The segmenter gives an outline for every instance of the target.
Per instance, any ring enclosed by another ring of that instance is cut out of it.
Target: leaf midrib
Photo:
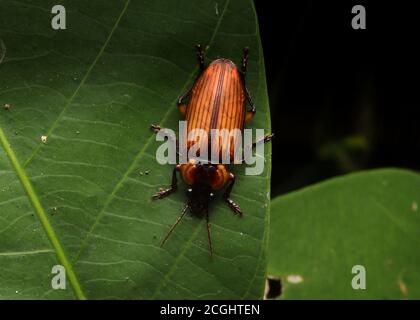
[[[53,247],[59,261],[64,267],[66,271],[66,274],[77,298],[82,300],[86,299],[76,275],[70,262],[67,257],[61,244],[48,218],[46,213],[41,204],[38,196],[33,188],[25,171],[19,162],[2,128],[0,126],[0,142],[14,169],[26,193],[45,232]]]

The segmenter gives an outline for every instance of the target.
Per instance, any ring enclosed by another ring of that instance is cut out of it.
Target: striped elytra
[[[219,151],[220,158],[224,149],[229,147],[230,160],[233,161],[235,143],[240,143],[238,136],[234,135],[233,129],[243,130],[245,119],[245,105],[246,99],[244,82],[239,71],[236,66],[231,60],[225,59],[217,59],[210,64],[201,74],[193,85],[190,97],[186,107],[187,134],[189,135],[188,144],[188,149],[195,143],[199,142],[200,150],[207,148],[209,141],[199,141],[198,136],[200,132],[190,134],[193,129],[200,129],[205,131],[210,139],[211,129],[228,129],[232,134],[231,138],[222,140],[216,139],[211,139],[211,148],[214,148],[215,152]],[[209,159],[211,150],[209,148]],[[227,145],[230,141],[230,147]],[[223,145],[219,144],[223,141]]]

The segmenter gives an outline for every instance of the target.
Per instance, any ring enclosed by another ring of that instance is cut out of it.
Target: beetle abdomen
[[[245,88],[240,74],[235,64],[231,61],[227,59],[219,59],[212,62],[204,71],[197,80],[192,89],[191,96],[187,106],[186,114],[187,126],[187,134],[196,129],[201,129],[205,131],[210,138],[211,129],[243,130],[245,118]],[[233,159],[233,149],[238,137],[233,135],[229,140],[220,141],[213,139],[211,147],[221,156],[223,151],[228,149],[231,162]],[[188,141],[188,149],[199,140],[198,133],[192,136]],[[198,142],[200,149],[207,148],[208,142],[203,140]],[[209,148],[209,158],[211,151]],[[227,145],[230,141],[230,147]]]

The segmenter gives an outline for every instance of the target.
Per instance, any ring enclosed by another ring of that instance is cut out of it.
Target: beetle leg
[[[224,199],[227,203],[232,211],[236,214],[242,215],[242,212],[238,205],[231,199],[230,198],[230,194],[233,187],[235,181],[235,177],[233,173],[229,173],[229,178],[230,182],[223,196]]]
[[[177,102],[177,104],[179,111],[183,114],[185,114],[187,106],[185,102],[185,101],[190,95],[192,91],[192,89],[194,85],[194,83],[185,93],[180,96]],[[199,65],[200,69],[200,72],[204,70],[205,66],[204,65],[204,52],[201,45],[197,43],[196,48],[196,52]]]
[[[256,112],[256,108],[249,91],[245,86],[245,91],[246,99],[251,108],[251,109],[246,112],[245,122],[248,123],[252,120]]]
[[[244,85],[245,91],[246,100],[249,105],[252,108],[246,112],[246,116],[245,120],[248,124],[252,119],[256,112],[256,109],[254,103],[252,99],[249,91],[246,87],[245,82],[245,78],[247,70],[248,59],[249,53],[249,49],[250,48],[246,47],[243,50],[243,55],[241,61],[241,70],[242,80]]]
[[[177,177],[176,173],[180,170],[180,165],[178,165],[174,168],[172,176],[172,182],[170,187],[165,189],[161,188],[160,189],[157,193],[153,195],[152,200],[161,199],[169,195],[175,191],[176,191],[177,187]]]
[[[185,114],[187,106],[185,102],[186,98],[191,94],[192,88],[192,86],[190,89],[180,96],[177,103],[178,109],[182,114]]]
[[[201,71],[204,70],[205,67],[204,62],[204,51],[201,45],[202,44],[197,44],[196,47],[196,52],[199,65]]]
[[[185,114],[187,106],[185,102],[186,98],[191,95],[192,88],[192,86],[190,89],[180,96],[177,102],[177,104],[179,111],[183,114]],[[200,44],[196,44],[196,53],[199,65],[200,71],[200,72],[204,70],[205,69],[204,58],[205,57],[203,48]]]

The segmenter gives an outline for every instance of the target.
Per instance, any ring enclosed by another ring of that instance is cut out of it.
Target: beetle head
[[[189,200],[188,204],[193,214],[201,216],[207,214],[210,200],[213,196],[213,190],[211,186],[211,178],[212,174],[215,169],[213,166],[205,164],[197,164],[196,167],[194,183],[189,190]]]

